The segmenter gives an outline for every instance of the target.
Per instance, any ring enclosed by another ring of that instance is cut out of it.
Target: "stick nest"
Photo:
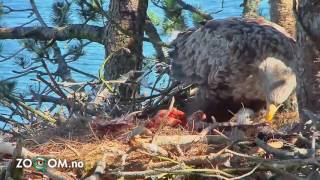
[[[28,143],[27,148],[34,153],[41,155],[49,155],[57,159],[65,159],[69,162],[81,160],[85,167],[77,169],[56,169],[70,177],[78,179],[97,177],[104,179],[114,179],[122,177],[126,179],[142,179],[152,177],[165,179],[176,178],[191,178],[244,179],[242,178],[253,179],[259,178],[268,179],[272,177],[276,179],[288,178],[293,179],[300,177],[320,177],[318,172],[319,164],[317,137],[310,131],[310,136],[306,137],[300,134],[292,134],[280,132],[284,130],[288,132],[297,117],[297,113],[288,112],[277,115],[274,126],[263,124],[236,125],[225,123],[212,124],[204,130],[198,132],[179,127],[164,126],[159,129],[149,130],[139,124],[130,122],[125,127],[120,119],[116,120],[122,124],[118,126],[114,123],[103,125],[107,133],[102,136],[93,128],[92,134],[80,140],[76,138],[53,138],[42,144]],[[25,176],[35,179],[44,177],[41,173],[26,168]],[[111,132],[106,130],[111,127],[119,129]],[[262,117],[257,117],[257,121]]]

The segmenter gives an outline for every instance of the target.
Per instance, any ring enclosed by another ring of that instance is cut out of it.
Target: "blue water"
[[[240,0],[186,0],[186,2],[202,9],[209,13],[213,13],[222,10],[221,12],[213,15],[215,19],[218,19],[230,17],[240,17],[243,9],[239,5],[244,1]],[[70,65],[86,72],[98,76],[98,69],[104,59],[104,47],[97,43],[92,43],[85,48],[85,55],[78,60]],[[0,21],[1,26],[6,27],[11,27],[20,26],[31,19],[27,17],[31,14],[24,12],[15,12],[7,15],[3,15]],[[2,80],[17,75],[12,71],[22,71],[21,67],[17,65],[15,59],[11,59],[7,61],[0,63],[0,81]],[[45,21],[49,26],[52,25],[51,17],[52,13],[51,7],[54,0],[36,0],[37,7]],[[16,80],[17,82],[17,91],[20,93],[25,94],[30,87],[37,84],[36,82],[30,80],[35,78],[35,74],[30,74]],[[8,56],[20,49],[20,42],[15,40],[2,40],[3,50],[1,51],[1,55]],[[31,8],[28,0],[2,0],[3,4],[14,9],[20,9]],[[71,9],[72,14],[71,19],[71,23],[81,23],[81,20],[77,16],[77,8],[74,4]],[[151,56],[154,54],[154,50],[149,43],[144,43],[144,56]],[[260,13],[264,16],[268,17],[268,4],[267,0],[264,0],[260,9]],[[86,76],[73,72],[73,78],[80,82],[90,80]],[[149,9],[161,17],[163,13],[161,9],[157,8],[150,2]],[[29,52],[23,51],[18,55],[24,57],[31,58],[32,56]],[[59,47],[64,51],[69,45],[65,42],[59,42]],[[7,112],[5,108],[0,108],[0,114]],[[171,39],[168,36],[162,35],[163,40]],[[153,78],[146,80],[151,82],[155,80]],[[31,25],[40,25],[36,22]],[[54,65],[49,67],[54,70]],[[189,25],[193,24],[189,20]],[[95,25],[99,25],[99,23],[95,23]],[[161,34],[161,29],[159,29],[159,30]],[[1,128],[1,121],[0,126]]]

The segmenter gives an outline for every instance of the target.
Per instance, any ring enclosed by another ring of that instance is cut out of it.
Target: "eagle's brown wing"
[[[295,42],[283,29],[275,24],[250,20],[232,19],[226,20],[218,20],[208,21],[205,25],[198,29],[185,32],[180,34],[172,43],[173,49],[170,54],[172,61],[172,75],[178,80],[185,82],[199,85],[199,92],[197,96],[198,103],[203,104],[209,101],[215,103],[209,108],[221,109],[224,105],[231,106],[234,100],[245,101],[249,99],[265,101],[265,96],[263,92],[261,84],[259,86],[259,64],[268,57],[272,57],[281,60],[287,65],[292,66],[294,55]]]
[[[178,80],[190,83],[198,84],[200,87],[200,95],[207,99],[226,99],[236,95],[257,98],[262,98],[261,90],[256,84],[258,67],[262,60],[268,57],[273,57],[284,61],[286,64],[291,66],[294,49],[294,40],[280,27],[271,23],[252,20],[234,19],[229,19],[225,20],[215,20],[209,21],[203,26],[196,30],[190,30],[181,34],[174,40],[172,44],[174,48],[170,54],[172,59],[172,74]],[[233,94],[234,90],[237,94]]]

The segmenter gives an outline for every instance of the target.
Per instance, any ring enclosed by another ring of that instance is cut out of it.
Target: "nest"
[[[294,125],[297,114],[285,112],[278,115],[273,126],[263,123],[259,123],[259,117],[251,124],[238,124],[231,122],[210,124],[201,131],[196,131],[179,126],[175,127],[161,126],[155,129],[147,129],[135,120],[127,121],[127,126],[123,125],[125,117],[104,124],[99,128],[95,127],[87,128],[92,136],[86,136],[86,140],[74,140],[77,138],[53,138],[42,144],[29,143],[26,147],[33,153],[64,160],[69,163],[82,161],[84,166],[80,168],[58,168],[47,172],[41,173],[32,168],[24,169],[24,177],[35,179],[41,179],[45,177],[59,177],[65,179],[83,179],[87,178],[114,179],[122,177],[126,179],[144,179],[148,178],[165,179],[209,179],[213,178],[220,179],[268,179],[272,178],[279,179],[296,179],[300,177],[319,177],[318,169],[320,165],[317,150],[317,143],[316,136],[306,137],[300,134],[286,133],[280,131],[289,132],[288,128]],[[98,135],[103,128],[107,133]],[[111,132],[108,128],[117,129]]]

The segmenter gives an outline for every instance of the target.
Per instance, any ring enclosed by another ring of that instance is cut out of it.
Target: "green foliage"
[[[100,7],[104,7],[105,3],[105,1],[103,0],[89,0],[89,2],[86,0],[75,0],[76,5],[79,7],[78,12],[79,17],[83,20],[87,22],[90,20],[91,21],[97,22],[100,20],[101,16],[100,12],[99,14],[99,9]]]
[[[69,18],[70,14],[70,4],[67,3],[63,1],[60,1],[53,3],[52,8],[53,12],[52,19],[53,23],[58,26],[63,26],[67,24],[69,24],[70,20]]]
[[[170,33],[175,30],[177,30],[181,31],[185,30],[187,26],[185,20],[186,22],[186,19],[183,13],[183,10],[176,1],[177,0],[165,0],[161,3],[163,3],[163,7],[165,14],[165,18],[162,25],[165,33]]]
[[[161,24],[161,20],[160,17],[158,17],[156,13],[152,11],[148,11],[147,13],[149,18],[150,18],[151,22],[156,26],[159,26]]]
[[[166,17],[170,19],[175,18],[177,18],[180,14],[181,16],[182,10],[178,4],[177,4],[176,0],[164,0],[163,3],[163,5]]]
[[[191,16],[192,22],[195,27],[199,27],[201,24],[201,23],[206,21],[206,19],[202,16],[196,13],[192,13]]]
[[[32,61],[28,56],[22,55],[18,55],[14,57],[15,61],[15,65],[16,64],[24,69],[25,69],[31,66],[32,65]]]
[[[47,43],[44,41],[38,41],[29,39],[27,40],[22,40],[21,42],[22,44],[29,52],[34,54],[41,58],[45,57],[49,57],[49,56],[51,53],[51,48],[49,47],[47,47]],[[46,47],[48,48],[43,48]]]
[[[91,3],[94,9],[99,9],[97,8],[103,7],[104,1],[105,0],[91,0]]]
[[[75,43],[67,47],[67,51],[66,54],[68,54],[72,60],[75,60],[79,58],[84,55],[85,55],[85,51],[83,49],[83,45],[82,41],[79,41],[79,43]]]

